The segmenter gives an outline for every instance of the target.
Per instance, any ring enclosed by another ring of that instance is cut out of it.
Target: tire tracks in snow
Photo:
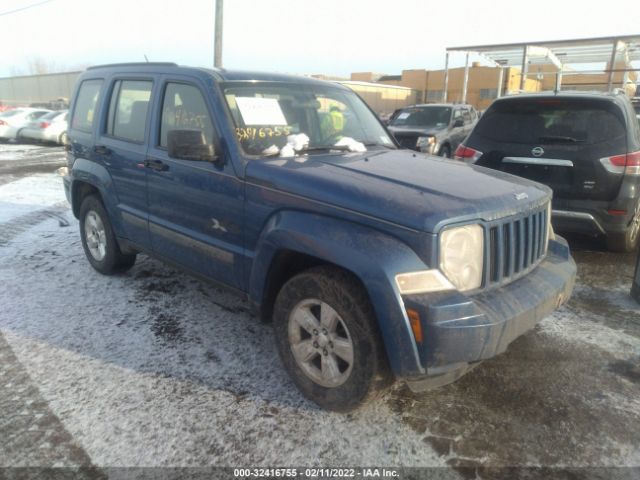
[[[24,232],[48,219],[57,219],[61,227],[66,227],[70,225],[64,215],[69,209],[67,202],[60,202],[48,208],[34,211],[19,216],[0,224],[0,247],[4,247],[13,239]]]

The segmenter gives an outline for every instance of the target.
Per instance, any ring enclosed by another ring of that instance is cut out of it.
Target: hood
[[[551,191],[546,186],[514,176],[461,162],[423,155],[406,150],[370,151],[363,154],[347,154],[309,155],[303,162],[290,159],[256,160],[248,162],[246,170],[246,181],[352,211],[419,231],[435,232],[446,223],[478,219],[491,220],[536,207],[551,197]]]

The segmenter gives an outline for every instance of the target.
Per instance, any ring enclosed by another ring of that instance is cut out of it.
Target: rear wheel
[[[625,232],[607,234],[607,246],[609,250],[617,252],[632,252],[637,249],[640,236],[640,203],[637,204],[633,219]]]
[[[324,408],[336,411],[349,411],[369,400],[390,383],[391,378],[372,307],[364,290],[357,280],[348,273],[338,268],[322,266],[314,268],[295,276],[284,285],[278,295],[274,309],[274,325],[277,347],[284,366],[303,395]]]
[[[107,213],[100,199],[94,195],[89,195],[82,202],[80,210],[80,229],[82,244],[87,258],[93,267],[101,273],[107,275],[127,270],[135,264],[136,254],[122,254],[116,239]]]

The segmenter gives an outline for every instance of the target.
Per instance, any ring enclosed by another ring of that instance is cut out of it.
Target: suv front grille
[[[417,135],[398,134],[394,134],[394,136],[400,145],[401,147],[414,150],[418,150],[416,145],[418,137]]]
[[[505,218],[486,224],[485,233],[484,271],[483,288],[502,285],[522,276],[537,266],[547,253],[548,204],[524,215]]]

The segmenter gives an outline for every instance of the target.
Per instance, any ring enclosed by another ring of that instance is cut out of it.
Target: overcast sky
[[[346,76],[352,71],[371,71],[393,74],[409,68],[440,68],[444,66],[445,46],[455,46],[632,34],[640,33],[639,15],[634,2],[623,2],[607,8],[602,2],[590,7],[587,1],[533,0],[522,2],[511,0],[447,0],[443,1],[411,0],[225,0],[223,59],[224,67],[296,73],[321,73]],[[209,67],[213,64],[214,8],[215,0],[109,0],[100,2],[93,0],[54,0],[19,12],[4,14],[12,10],[39,3],[44,0],[0,0],[0,76],[7,76],[16,71],[25,70],[29,59],[41,58],[61,66],[70,66],[128,61],[144,61],[145,53],[150,61],[174,61],[180,64]]]

